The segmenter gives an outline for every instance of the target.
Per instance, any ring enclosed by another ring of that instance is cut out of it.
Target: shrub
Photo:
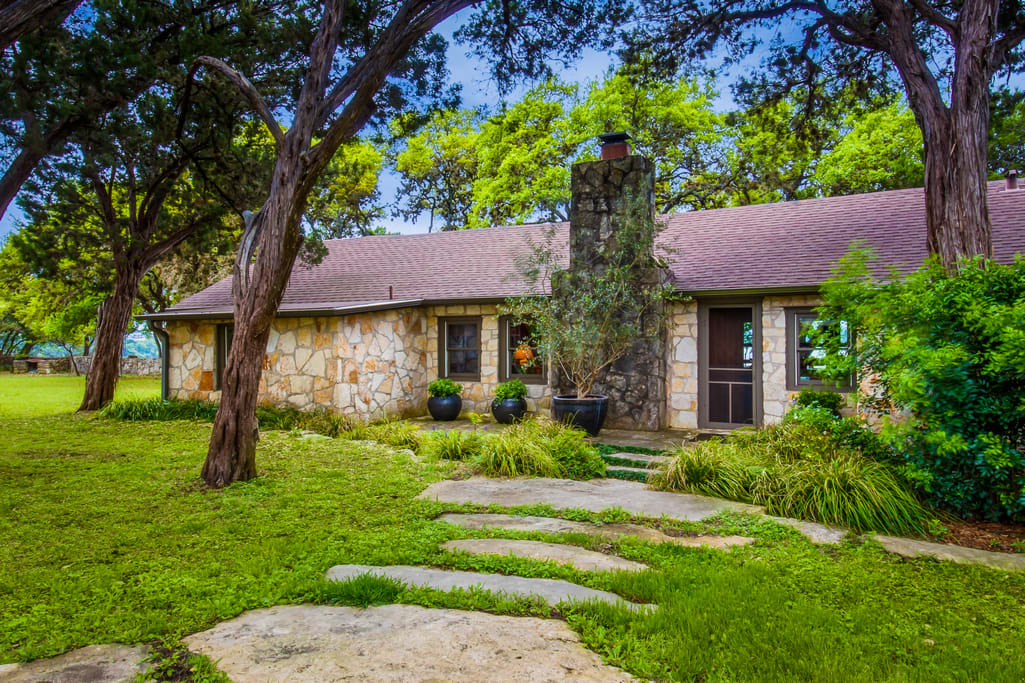
[[[590,479],[604,474],[605,464],[595,448],[587,443],[585,432],[548,421],[533,419],[521,422],[500,432],[483,436],[480,447],[481,454],[476,463],[483,473],[493,476],[508,476],[529,475],[579,479]]]
[[[527,388],[521,380],[511,380],[497,385],[494,390],[495,401],[498,402],[508,399],[523,399],[527,394]]]
[[[873,530],[896,534],[921,535],[930,516],[891,468],[866,456],[857,446],[846,440],[843,430],[824,429],[813,420],[792,420],[759,430],[740,430],[724,439],[702,442],[683,448],[666,467],[651,479],[656,488],[720,496],[763,505],[773,514],[797,517],[859,530]],[[807,414],[827,418],[830,424],[850,424],[819,407],[800,409]]]
[[[795,399],[795,407],[819,407],[827,410],[837,416],[840,416],[840,410],[844,403],[844,395],[838,392],[830,391],[807,389],[802,389],[797,395]]]
[[[430,382],[428,389],[429,395],[436,398],[442,398],[460,394],[463,386],[447,378],[441,378]]]
[[[847,255],[836,275],[823,286],[822,317],[848,320],[858,332],[858,348],[855,356],[843,356],[825,328],[818,342],[831,351],[824,361],[836,377],[856,371],[874,380],[862,403],[883,416],[899,411],[910,417],[885,432],[903,465],[905,475],[917,485],[930,503],[961,515],[995,519],[1025,519],[1025,366],[1025,260],[1019,257],[1011,266],[980,260],[961,264],[951,273],[934,260],[904,278],[874,279],[869,266],[869,253],[863,249]]]
[[[448,431],[442,430],[426,432],[421,439],[420,452],[425,457],[464,461],[473,459],[480,454],[481,450],[482,435],[475,431],[464,431],[456,429]]]

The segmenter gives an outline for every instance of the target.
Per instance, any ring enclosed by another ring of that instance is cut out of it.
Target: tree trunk
[[[64,348],[68,355],[70,368],[73,372],[76,377],[80,375],[74,356],[74,352],[73,348],[66,344],[63,344]]]
[[[201,474],[206,483],[213,488],[221,488],[236,481],[246,481],[256,476],[255,453],[259,432],[256,413],[263,362],[270,331],[301,243],[299,220],[303,210],[294,210],[294,201],[305,202],[294,184],[283,181],[285,187],[273,188],[268,200],[255,219],[261,223],[257,253],[249,288],[245,288],[240,274],[248,268],[248,254],[244,247],[239,251],[233,284],[235,307],[233,342],[224,369],[220,402],[214,422],[208,453]],[[286,167],[291,162],[282,155],[277,168]],[[287,171],[276,172],[276,185]]]
[[[980,110],[952,114],[947,121],[934,123],[928,130],[929,135],[925,140],[925,176],[927,243],[929,253],[938,255],[945,266],[950,270],[962,259],[979,255],[989,258],[993,256],[991,226],[988,209],[987,186],[988,151],[987,147],[988,103],[983,103]]]
[[[93,360],[88,374],[85,395],[79,411],[92,411],[100,409],[112,400],[119,376],[123,339],[132,318],[132,311],[140,282],[145,270],[136,263],[117,268],[114,293],[104,303],[96,333]]]

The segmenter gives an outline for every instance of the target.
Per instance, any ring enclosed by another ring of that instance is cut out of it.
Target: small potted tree
[[[525,399],[527,388],[521,380],[511,380],[500,384],[495,387],[491,410],[497,422],[504,424],[510,424],[522,420],[528,408]]]
[[[460,394],[463,386],[447,378],[440,378],[431,382],[428,387],[429,396],[428,401],[428,410],[435,421],[453,421],[459,416],[462,406]]]
[[[608,412],[609,397],[593,391],[613,364],[628,353],[635,342],[664,332],[664,303],[674,297],[672,285],[651,274],[666,266],[665,261],[654,255],[652,246],[660,227],[645,207],[644,198],[627,198],[628,208],[617,226],[616,239],[598,248],[594,263],[576,268],[567,268],[559,258],[565,247],[558,247],[554,228],[543,244],[531,244],[530,252],[519,261],[519,270],[530,288],[527,295],[507,299],[500,309],[516,321],[529,323],[540,354],[548,358],[561,383],[573,387],[573,393],[552,396],[552,416],[556,421],[578,425],[594,437],[599,433]]]

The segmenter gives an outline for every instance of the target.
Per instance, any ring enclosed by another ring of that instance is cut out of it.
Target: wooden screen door
[[[760,423],[761,377],[760,305],[710,305],[704,307],[700,329],[704,342],[701,346],[701,403],[704,409],[700,411],[702,427],[729,428]]]

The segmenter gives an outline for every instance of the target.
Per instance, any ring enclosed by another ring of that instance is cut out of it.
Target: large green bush
[[[934,261],[907,276],[879,280],[871,276],[869,254],[863,250],[850,253],[823,290],[825,303],[818,311],[823,318],[849,320],[857,334],[857,354],[843,355],[825,325],[819,340],[831,350],[826,366],[838,377],[854,371],[873,380],[863,404],[883,416],[896,415],[884,431],[902,462],[904,473],[923,493],[928,502],[965,517],[1025,520],[1025,259],[1008,266],[980,260],[964,264],[951,274]]]

